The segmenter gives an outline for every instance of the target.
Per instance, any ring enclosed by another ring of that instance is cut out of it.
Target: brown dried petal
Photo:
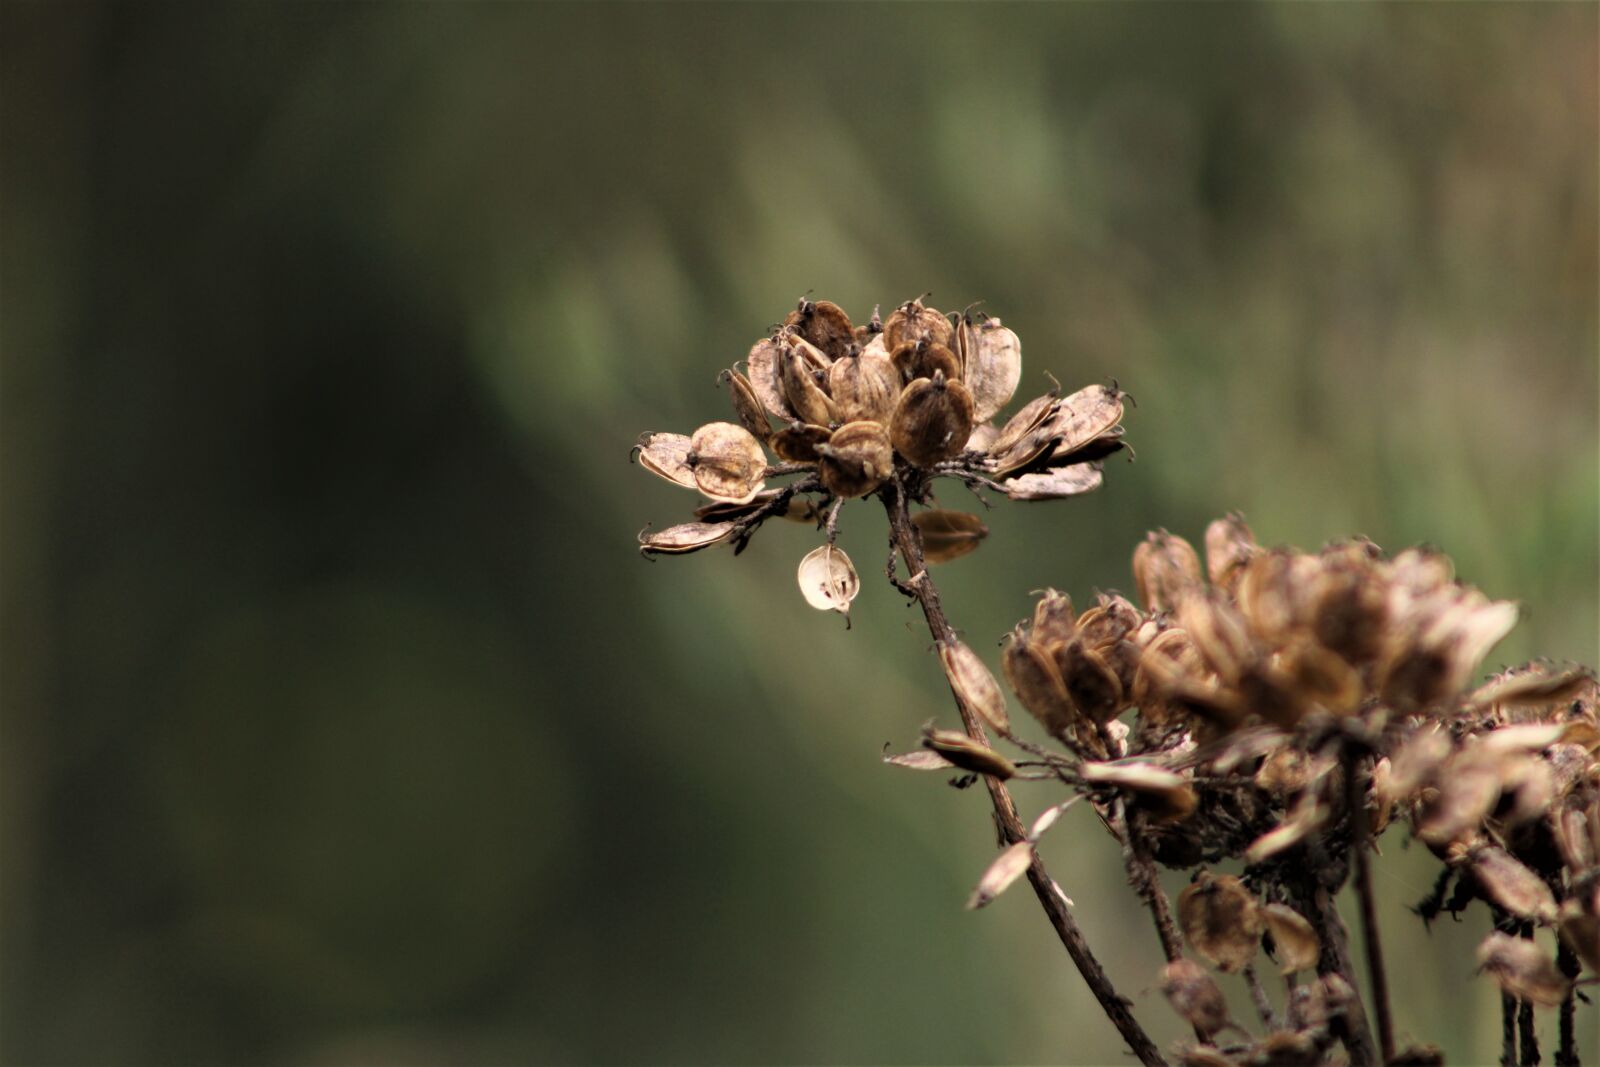
[[[1236,973],[1254,958],[1263,930],[1263,923],[1254,897],[1238,878],[1229,875],[1215,876],[1203,871],[1179,896],[1177,907],[1179,923],[1191,946],[1202,956],[1225,972]]]
[[[1478,883],[1500,907],[1522,918],[1547,923],[1555,919],[1557,911],[1555,899],[1549,887],[1542,878],[1503,849],[1496,846],[1485,846],[1473,851],[1470,861],[1471,870]]]
[[[692,449],[691,438],[682,434],[648,432],[641,435],[636,446],[640,465],[652,473],[670,482],[689,489],[697,489],[694,472],[689,462],[689,455]]]
[[[883,335],[888,350],[892,352],[904,344],[924,340],[950,348],[955,344],[954,329],[948,319],[940,312],[924,305],[919,298],[901,305],[885,320]]]
[[[1177,1013],[1203,1034],[1210,1035],[1229,1025],[1229,1017],[1225,998],[1214,979],[1199,965],[1188,959],[1180,958],[1167,964],[1162,971],[1162,990]]]
[[[887,433],[879,423],[859,420],[841,426],[827,443],[819,446],[819,475],[824,486],[841,498],[861,497],[879,487],[893,473],[893,454]]]
[[[940,657],[951,688],[962,702],[992,727],[1003,734],[1009,733],[1010,729],[1005,697],[997,681],[975,652],[961,642],[940,646]]]
[[[1315,967],[1320,956],[1320,941],[1309,921],[1285,904],[1272,903],[1261,906],[1259,910],[1272,936],[1281,974],[1286,975]]]
[[[848,316],[839,306],[829,301],[811,301],[802,299],[796,310],[789,313],[784,325],[792,327],[809,343],[817,348],[833,361],[842,358],[855,342],[854,332]]]
[[[985,871],[966,905],[966,909],[973,910],[986,906],[1027,871],[1033,859],[1033,845],[1026,840],[1014,844],[1003,850]]]
[[[1231,593],[1236,586],[1244,567],[1259,550],[1253,534],[1241,515],[1233,513],[1224,518],[1214,520],[1207,528],[1205,540],[1207,571],[1212,585]]]
[[[956,767],[975,773],[988,775],[1003,781],[1015,775],[1016,767],[1010,760],[994,750],[959,731],[933,729],[925,727],[923,743],[924,747],[939,754]]]
[[[750,380],[743,374],[732,368],[722,373],[729,383],[730,397],[736,416],[742,426],[760,441],[766,442],[771,434],[771,426],[763,404],[756,393]]]
[[[780,363],[781,378],[787,405],[800,421],[815,425],[831,425],[837,421],[833,403],[818,383],[818,371],[814,362],[806,357],[800,346],[806,343],[792,338],[793,343],[784,348]]]
[[[1185,540],[1164,530],[1151,531],[1135,550],[1132,565],[1140,599],[1149,612],[1171,612],[1182,594],[1200,585],[1202,580],[1199,557],[1192,546]]]
[[[850,603],[860,591],[860,580],[848,556],[840,549],[831,545],[824,545],[808,553],[802,560],[798,569],[798,581],[807,602],[817,610],[832,610],[848,615]]]
[[[727,540],[737,527],[732,522],[714,523],[695,522],[673,526],[655,533],[643,532],[638,537],[642,554],[647,556],[658,554],[684,554],[696,551]]]
[[[974,552],[988,534],[988,528],[976,514],[939,509],[918,512],[911,520],[920,532],[926,561],[931,564],[945,563]]]
[[[918,379],[906,387],[900,395],[890,427],[890,436],[895,450],[916,466],[926,468],[960,454],[971,432],[974,421],[971,395],[963,384],[936,375],[933,379]]]
[[[1009,684],[1021,703],[1051,734],[1060,737],[1068,735],[1077,722],[1077,717],[1058,672],[1051,658],[1042,647],[1026,638],[1019,630],[1013,632],[1013,639],[1003,653],[1002,665]]]
[[[904,344],[892,351],[891,360],[902,382],[908,383],[918,378],[931,378],[937,373],[951,381],[961,381],[960,363],[954,353],[946,346],[923,341]]]
[[[747,356],[748,378],[765,411],[771,415],[784,420],[793,420],[796,416],[787,399],[782,380],[782,365],[785,349],[779,341],[773,338],[764,338],[752,347]]]
[[[818,446],[828,443],[834,432],[827,427],[808,424],[797,421],[771,435],[769,444],[779,458],[789,462],[804,463],[814,463],[819,459]]]
[[[1099,487],[1103,481],[1103,469],[1097,464],[1080,464],[1016,476],[1003,481],[1002,485],[1011,500],[1025,500],[1061,499],[1089,492]]]
[[[836,406],[839,418],[844,421],[875,421],[886,425],[891,418],[901,389],[900,377],[892,362],[881,353],[869,350],[859,355],[848,356],[835,362],[828,370],[828,389]]]
[[[1020,341],[1013,331],[1003,326],[998,318],[991,318],[979,323],[964,322],[967,345],[962,366],[964,380],[973,394],[976,419],[982,422],[994,417],[1013,397],[1020,381],[1022,365]]]
[[[731,423],[713,422],[697,429],[691,440],[690,462],[699,491],[714,499],[741,502],[750,500],[762,489],[767,460],[760,442],[744,428]]]
[[[1560,973],[1552,959],[1534,941],[1515,937],[1497,931],[1490,934],[1478,947],[1477,957],[1481,970],[1489,974],[1505,992],[1540,1005],[1552,1007],[1560,1004],[1570,987],[1568,980]]]

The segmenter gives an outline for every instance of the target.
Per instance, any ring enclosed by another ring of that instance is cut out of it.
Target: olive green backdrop
[[[693,501],[626,461],[633,436],[726,417],[715,376],[809,289],[859,315],[930,289],[944,308],[980,299],[1023,337],[1026,391],[1117,378],[1139,401],[1126,422],[1138,462],[1110,461],[1105,489],[1075,501],[996,508],[986,546],[940,573],[956,624],[984,651],[1030,606],[1029,590],[1127,587],[1132,544],[1155,524],[1197,539],[1210,516],[1241,508],[1264,541],[1308,544],[1359,531],[1392,548],[1428,539],[1455,554],[1462,577],[1524,605],[1525,622],[1491,659],[1596,658],[1600,484],[1596,368],[1597,9],[1592,5],[992,6],[75,5],[5,2],[3,28],[3,676],[0,1055],[9,1063],[845,1063],[1118,1062],[1120,1046],[1024,894],[972,915],[959,906],[993,846],[983,797],[876,763],[949,699],[914,613],[880,579],[885,533],[871,504],[846,509],[843,541],[867,577],[851,630],[802,604],[792,572],[816,533],[778,523],[745,552],[642,562],[634,533],[683,518]],[[1426,933],[1404,907],[1427,890],[1433,863],[1391,834],[1378,879],[1403,1035],[1441,1040],[1456,1063],[1496,1056],[1496,999],[1470,972],[1483,912]],[[1153,987],[1160,955],[1104,834],[1086,816],[1058,829],[1046,852],[1110,970],[1164,1043],[1183,1035]],[[1018,789],[1030,812],[1054,794]]]

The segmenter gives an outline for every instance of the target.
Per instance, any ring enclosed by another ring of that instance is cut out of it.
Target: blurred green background
[[[1524,605],[1525,621],[1491,659],[1597,658],[1597,8],[1592,5],[971,6],[73,5],[4,3],[3,19],[3,683],[0,1055],[9,1063],[1119,1062],[1121,1047],[1025,894],[969,915],[959,905],[993,848],[985,800],[876,763],[884,742],[908,747],[926,717],[953,718],[926,634],[880,574],[885,533],[872,505],[846,509],[843,540],[867,578],[852,628],[803,606],[793,567],[819,537],[799,526],[769,526],[746,552],[641,562],[634,532],[683,520],[693,501],[626,462],[634,435],[727,417],[715,376],[809,289],[862,315],[929,289],[941,308],[981,299],[1024,339],[1025,393],[1116,378],[1138,398],[1126,423],[1139,460],[1112,459],[1103,491],[1074,501],[996,508],[984,550],[940,572],[952,616],[981,650],[1030,609],[1030,589],[1127,588],[1130,549],[1155,524],[1197,539],[1210,516],[1242,508],[1264,541],[1308,544],[1359,531],[1392,548],[1427,539],[1455,554],[1462,577]],[[1426,933],[1408,912],[1435,868],[1392,834],[1378,876],[1403,1036],[1441,1041],[1455,1063],[1497,1056],[1496,996],[1468,973],[1485,914]],[[1184,1033],[1152,987],[1161,957],[1104,833],[1085,817],[1058,829],[1046,853],[1116,980],[1164,1043]],[[1018,789],[1027,813],[1055,794]]]

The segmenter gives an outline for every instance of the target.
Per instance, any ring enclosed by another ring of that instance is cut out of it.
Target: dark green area
[[[1127,587],[1130,549],[1155,524],[1197,539],[1210,516],[1241,508],[1264,541],[1310,545],[1358,531],[1391,548],[1428,539],[1454,554],[1463,577],[1524,605],[1526,619],[1489,665],[1536,655],[1595,660],[1600,559],[1596,335],[1597,9],[1589,5],[1024,6],[42,5],[1,7],[4,600],[0,1055],[7,1063],[1117,1062],[1120,1046],[1025,896],[970,916],[958,908],[993,846],[983,799],[875,762],[948,706],[929,641],[880,574],[885,532],[872,504],[846,509],[843,541],[867,579],[852,629],[804,607],[792,571],[818,536],[794,525],[769,527],[745,554],[641,562],[634,531],[682,520],[693,501],[625,462],[638,430],[687,430],[728,412],[714,378],[809,289],[860,314],[930,289],[939,307],[981,299],[1024,339],[1025,393],[1116,377],[1139,401],[1126,422],[1138,463],[1110,462],[1105,489],[1081,500],[995,509],[990,543],[941,573],[951,614],[981,651],[1030,608],[1029,590]],[[1496,1057],[1495,994],[1468,974],[1485,915],[1427,934],[1403,906],[1427,891],[1434,865],[1393,836],[1378,881],[1402,1036],[1442,1041],[1455,1063]],[[1089,816],[1068,821],[1047,851],[1092,941],[1163,1043],[1183,1032],[1152,988],[1160,954],[1104,834]]]

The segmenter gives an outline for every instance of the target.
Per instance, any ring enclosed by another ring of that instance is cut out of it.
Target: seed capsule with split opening
[[[687,460],[693,471],[696,484],[701,492],[714,499],[738,502],[750,501],[762,488],[766,465],[766,458],[760,442],[744,428],[730,423],[714,422],[698,428],[691,439],[691,450]]]
[[[832,438],[834,432],[824,426],[810,425],[797,421],[773,434],[770,443],[773,450],[780,458],[788,462],[805,463],[816,463],[820,456],[818,448]]]
[[[886,432],[879,423],[868,421],[846,423],[835,431],[830,439],[817,447],[819,462],[818,472],[824,486],[842,499],[860,497],[879,487],[893,472],[893,452]]]
[[[1003,653],[1002,666],[1011,688],[1025,708],[1055,737],[1069,737],[1079,720],[1053,660],[1043,646],[1029,639],[1020,626],[1011,635],[1012,639]]]
[[[798,581],[807,603],[819,610],[832,610],[848,616],[850,603],[860,591],[860,580],[848,556],[834,545],[824,545],[808,553],[802,560],[798,569]]]
[[[839,306],[829,301],[813,301],[802,299],[795,310],[790,312],[785,321],[785,325],[793,328],[809,343],[833,360],[841,359],[855,340],[854,331],[847,315]]]
[[[783,352],[780,363],[781,380],[788,406],[801,421],[814,425],[829,426],[837,420],[835,406],[816,380],[821,372],[817,363],[806,355],[801,346],[810,347],[802,340],[791,338],[791,343]]]
[[[846,422],[859,421],[872,421],[888,425],[902,386],[899,374],[890,360],[880,352],[867,351],[845,356],[834,363],[828,370],[828,389],[835,404],[840,419]]]
[[[948,319],[940,312],[923,304],[920,298],[901,304],[889,317],[884,324],[883,336],[888,349],[891,353],[904,344],[924,340],[951,348],[954,343],[954,329]]]
[[[679,434],[646,432],[640,436],[635,447],[640,464],[647,470],[666,480],[683,487],[691,489],[698,488],[693,468],[688,460],[693,449],[691,437]]]
[[[937,372],[933,378],[915,380],[901,393],[890,427],[890,437],[895,450],[916,466],[926,468],[959,455],[972,431],[974,421],[971,395],[962,383],[947,380]]]

